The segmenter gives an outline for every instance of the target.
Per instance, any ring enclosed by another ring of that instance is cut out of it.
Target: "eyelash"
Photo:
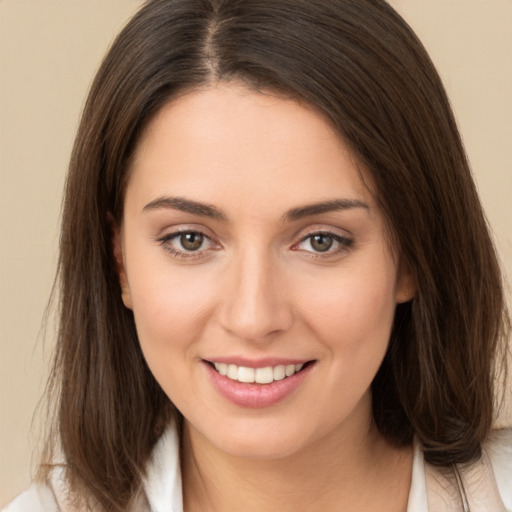
[[[156,240],[173,257],[179,259],[199,259],[205,256],[206,253],[212,250],[211,248],[192,251],[185,249],[181,250],[176,249],[170,244],[175,240],[184,235],[198,235],[211,244],[217,243],[212,238],[201,231],[197,230],[182,230],[164,235]],[[343,253],[349,250],[353,244],[353,240],[328,231],[315,231],[301,238],[292,248],[292,250],[299,251],[297,247],[308,240],[312,241],[314,238],[320,236],[332,240],[334,244],[338,244],[337,248],[332,251],[330,246],[326,251],[305,250],[304,252],[309,253],[309,257],[317,259],[327,259]]]
[[[313,238],[320,236],[332,240],[334,244],[338,244],[338,246],[332,251],[330,246],[327,251],[304,251],[310,254],[307,256],[317,259],[326,259],[337,256],[349,250],[353,244],[353,240],[343,236],[327,231],[315,231],[304,236],[294,247],[300,246],[300,245],[309,240],[311,245]],[[301,249],[293,249],[297,251]]]
[[[207,249],[192,251],[187,251],[186,249],[180,250],[176,249],[170,244],[175,240],[184,235],[198,235],[203,237],[204,241],[207,241],[211,244],[215,244],[211,237],[200,231],[191,229],[193,230],[182,230],[164,235],[156,240],[168,252],[175,258],[180,259],[198,259],[204,256],[204,253],[213,249]]]

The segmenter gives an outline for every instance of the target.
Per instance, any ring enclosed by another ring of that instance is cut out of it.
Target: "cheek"
[[[335,275],[331,273],[328,281],[322,283],[318,282],[304,283],[308,291],[297,292],[308,300],[308,307],[303,309],[309,310],[308,318],[326,333],[337,333],[344,335],[355,344],[364,339],[373,331],[377,332],[382,331],[389,332],[395,309],[395,290],[394,273],[369,267],[365,269],[349,268],[343,269]]]
[[[133,310],[137,332],[141,349],[151,372],[171,401],[181,408],[185,402],[190,407],[200,398],[198,393],[189,393],[190,377],[197,368],[197,342],[202,335],[210,307],[205,290],[205,283],[178,272],[170,272],[169,268],[159,273],[154,266],[154,270],[136,273],[137,279],[130,284],[133,298]]]
[[[126,250],[129,255],[126,264],[128,281],[137,331],[142,350],[152,370],[172,361],[181,360],[190,356],[194,341],[198,339],[211,309],[212,302],[208,277],[209,273],[200,266],[180,266],[170,262],[171,256],[153,247],[138,246],[134,244]]]
[[[329,353],[332,363],[333,379],[352,379],[351,386],[360,380],[363,387],[370,383],[380,365],[388,346],[395,310],[395,271],[393,263],[386,260],[370,264],[343,267],[331,274],[329,280],[312,282],[304,282],[305,288],[297,291],[297,294],[307,298],[308,305],[303,301],[304,318],[310,330],[314,332]]]

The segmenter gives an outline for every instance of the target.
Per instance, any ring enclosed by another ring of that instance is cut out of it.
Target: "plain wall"
[[[33,412],[43,392],[54,335],[54,326],[50,320],[44,350],[40,330],[46,304],[51,290],[56,263],[61,195],[69,154],[86,92],[103,55],[116,34],[141,2],[137,0],[0,0],[0,419],[0,506],[30,484],[31,454],[40,428],[30,428]],[[392,4],[404,15],[426,45],[443,78],[455,110],[482,198],[508,275],[512,277],[512,60],[512,2],[508,0],[392,0]],[[509,412],[500,420],[505,423],[512,421]]]

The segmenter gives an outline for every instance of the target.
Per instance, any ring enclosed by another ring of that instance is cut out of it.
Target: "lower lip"
[[[258,384],[242,383],[228,378],[219,374],[210,364],[203,362],[209,377],[214,386],[222,396],[234,404],[238,406],[250,408],[260,408],[269,407],[280,402],[293,393],[305,379],[314,365],[313,362],[297,373],[280,381],[275,381],[269,384]]]

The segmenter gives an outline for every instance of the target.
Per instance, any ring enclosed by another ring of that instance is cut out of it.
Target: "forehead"
[[[238,85],[221,84],[213,87],[191,91],[172,100],[159,111],[143,132],[133,159],[127,193],[127,200],[136,193],[138,199],[147,200],[163,194],[190,196],[208,202],[239,198],[241,203],[248,205],[256,201],[282,200],[283,193],[292,203],[330,199],[333,195],[371,201],[371,195],[367,187],[369,180],[348,146],[323,115],[308,105],[273,94],[256,92]]]

